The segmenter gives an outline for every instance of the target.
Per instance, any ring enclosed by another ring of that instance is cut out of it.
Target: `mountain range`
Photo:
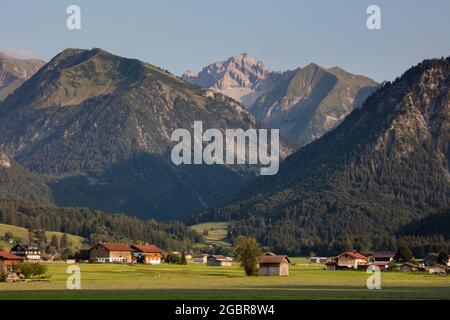
[[[221,93],[239,101],[258,119],[272,128],[280,129],[282,134],[298,145],[302,146],[320,137],[337,126],[352,110],[361,106],[362,102],[373,92],[377,89],[378,83],[366,77],[349,73],[337,67],[327,69],[312,63],[302,68],[280,72],[275,72],[265,68],[263,63],[251,57],[246,52],[228,59],[208,65],[200,72],[189,71],[181,76],[184,80]]]
[[[416,230],[409,236],[420,235],[418,229],[407,225],[423,225],[429,215],[448,216],[450,200],[450,57],[446,59],[427,60],[412,68],[393,83],[386,83],[365,101],[362,107],[355,110],[336,128],[288,157],[281,165],[278,176],[262,177],[245,189],[227,206],[197,214],[193,221],[234,220],[230,236],[242,234],[256,236],[261,243],[277,250],[306,254],[311,250],[330,252],[355,248],[366,250],[394,248],[399,235],[408,236],[408,230]],[[423,238],[409,238],[405,243],[410,247],[419,242],[421,246],[432,243],[427,249],[439,250],[437,241],[430,241]],[[428,236],[437,234],[428,231]]]
[[[402,243],[424,250],[439,250],[450,242],[444,227],[449,222],[450,185],[450,58],[426,60],[407,71],[393,82],[378,83],[366,77],[351,74],[337,67],[326,68],[313,64],[287,72],[273,72],[245,54],[208,66],[198,74],[190,73],[180,78],[160,68],[138,60],[120,57],[100,49],[66,49],[40,68],[21,69],[22,61],[8,57],[0,68],[6,95],[0,106],[0,199],[0,217],[3,222],[27,227],[66,228],[79,218],[90,220],[89,230],[95,230],[99,218],[102,226],[99,234],[134,240],[130,227],[135,226],[145,238],[152,240],[160,231],[165,242],[174,234],[187,234],[191,242],[199,240],[183,226],[144,224],[134,218],[119,216],[110,217],[93,211],[118,212],[161,220],[184,219],[189,222],[230,221],[229,241],[240,235],[255,236],[261,244],[277,251],[293,254],[308,254],[313,250],[327,255],[355,248],[364,251],[392,249]],[[254,167],[227,165],[172,165],[170,157],[172,147],[171,134],[177,128],[192,130],[194,121],[202,120],[205,128],[217,128],[223,132],[230,128],[276,128],[299,145],[300,150],[282,137],[281,153],[284,160],[277,175],[270,177],[256,177]],[[78,224],[72,233],[82,232],[84,225]],[[114,234],[104,229],[113,222]],[[89,207],[89,209],[66,209],[57,207]],[[156,234],[149,235],[150,228],[158,228]],[[63,218],[70,212],[74,212],[69,220]],[[11,82],[13,70],[17,78]]]
[[[178,218],[191,212],[217,204],[239,188],[253,176],[252,169],[222,165],[176,166],[170,162],[170,153],[174,143],[170,140],[173,130],[180,128],[192,129],[194,121],[202,120],[205,128],[217,128],[224,132],[226,128],[263,128],[253,116],[237,102],[223,95],[190,84],[155,66],[136,60],[119,57],[99,49],[85,50],[68,48],[56,56],[0,104],[0,146],[4,152],[29,171],[48,177],[55,203],[62,206],[84,206],[109,212],[125,212],[143,217],[154,217],[162,219]],[[282,146],[281,153],[288,153],[290,149]]]

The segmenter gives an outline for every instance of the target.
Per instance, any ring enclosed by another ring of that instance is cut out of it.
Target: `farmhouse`
[[[394,252],[377,252],[375,253],[369,257],[369,264],[377,266],[381,268],[387,268],[388,264],[392,261],[393,261],[396,253]]]
[[[208,254],[201,254],[203,255],[198,255],[193,257],[193,262],[196,263],[201,263],[206,264],[207,262]]]
[[[12,254],[21,257],[25,260],[29,261],[30,262],[37,262],[41,261],[41,250],[39,250],[38,246],[34,244],[27,245],[21,244],[16,244],[10,251]]]
[[[17,271],[21,263],[24,259],[24,258],[5,251],[0,251],[0,273],[8,273]]]
[[[266,255],[261,257],[259,261],[259,276],[269,276],[273,275],[284,276],[289,276],[289,269],[290,259],[285,255]]]
[[[337,267],[341,267],[354,268],[356,269],[360,266],[367,266],[368,264],[368,258],[365,256],[355,251],[350,251],[352,252],[346,252],[339,255],[336,258]]]
[[[94,262],[98,262],[105,263],[110,262],[121,263],[132,262],[132,250],[127,244],[119,243],[106,243],[100,242],[91,248],[89,251],[90,260]]]
[[[209,255],[207,258],[207,265],[210,266],[231,266],[232,264],[232,259],[228,257],[226,257],[222,255]]]
[[[156,246],[154,245],[143,244],[139,244],[137,245],[132,245],[131,248],[133,256],[133,257],[137,262],[142,263],[155,265],[153,264],[160,264],[163,256],[162,254],[162,250]]]

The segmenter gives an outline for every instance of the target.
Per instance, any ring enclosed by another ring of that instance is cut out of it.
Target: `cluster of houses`
[[[431,273],[444,274],[450,273],[450,261],[445,265],[437,264],[437,254],[433,253],[429,255],[419,263],[408,262],[404,263],[399,263],[394,261],[396,253],[394,252],[378,252],[366,257],[356,251],[347,251],[333,258],[319,257],[311,257],[310,260],[313,263],[318,263],[326,265],[326,270],[353,269],[366,268],[370,266],[376,266],[383,270],[387,270],[393,261],[395,268],[401,271],[408,272],[423,271]]]
[[[309,262],[324,265],[326,270],[351,269],[362,269],[371,266],[376,266],[383,270],[387,269],[393,266],[398,270],[411,272],[418,271],[423,271],[431,273],[446,274],[450,273],[450,261],[446,265],[438,264],[438,254],[430,254],[419,263],[395,263],[395,252],[379,252],[366,256],[356,251],[349,251],[332,258],[326,257],[311,257]],[[136,244],[129,246],[128,244],[99,242],[89,249],[89,261],[93,263],[139,263],[155,265],[163,262],[166,255],[164,251],[152,244]],[[0,273],[7,273],[16,272],[22,262],[39,262],[47,260],[45,253],[42,253],[36,245],[29,245],[17,244],[8,252],[0,250]],[[257,267],[261,276],[269,276],[273,275],[288,276],[291,262],[287,255],[277,255],[270,252],[259,258]],[[185,257],[195,263],[224,267],[232,266],[233,258],[221,255],[202,254],[195,256],[188,255]]]
[[[17,271],[21,263],[25,261],[28,262],[39,262],[47,260],[48,256],[47,254],[43,253],[39,249],[37,245],[30,245],[16,244],[9,252],[5,251],[0,251],[0,273],[4,273],[8,274]]]

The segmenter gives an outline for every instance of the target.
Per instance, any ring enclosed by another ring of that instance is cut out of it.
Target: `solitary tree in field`
[[[235,254],[236,259],[240,262],[240,266],[244,269],[246,276],[253,276],[257,275],[258,269],[257,271],[257,266],[258,260],[261,255],[261,251],[260,247],[255,238],[240,236],[236,238],[236,240],[234,244]]]
[[[408,247],[402,246],[401,248],[400,246],[395,256],[395,260],[401,262],[409,262],[413,259],[413,255],[411,251]]]
[[[447,264],[449,260],[449,255],[445,252],[443,251],[439,253],[438,258],[438,264],[442,264],[445,265]]]

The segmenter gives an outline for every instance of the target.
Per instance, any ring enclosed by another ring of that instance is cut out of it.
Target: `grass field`
[[[197,233],[202,234],[206,230],[208,231],[208,235],[205,238],[205,244],[210,245],[217,245],[227,247],[231,246],[225,239],[227,235],[230,222],[209,222],[207,223],[203,223],[191,226],[191,228],[197,232]]]
[[[382,273],[382,290],[367,290],[365,281],[369,275],[363,271],[324,271],[321,266],[299,263],[307,261],[299,259],[295,266],[290,266],[290,277],[244,277],[241,269],[236,266],[230,267],[209,267],[205,265],[190,264],[186,266],[162,264],[157,266],[143,265],[118,265],[80,264],[82,290],[66,290],[67,264],[54,262],[48,264],[48,273],[52,275],[52,281],[48,283],[0,283],[0,300],[9,299],[192,299],[196,300],[213,299],[450,299],[450,277],[431,275],[420,273]]]
[[[15,226],[6,224],[0,224],[0,236],[4,236],[5,232],[10,232],[16,237],[20,237],[24,243],[28,243],[28,238],[29,230],[25,228]],[[82,237],[70,234],[67,235],[71,248],[76,251],[84,247],[83,243],[85,239]],[[56,235],[59,243],[63,234],[64,233],[52,231],[46,231],[47,242],[50,243],[52,236]],[[0,244],[5,250],[9,250],[12,246],[10,244],[0,239]]]

